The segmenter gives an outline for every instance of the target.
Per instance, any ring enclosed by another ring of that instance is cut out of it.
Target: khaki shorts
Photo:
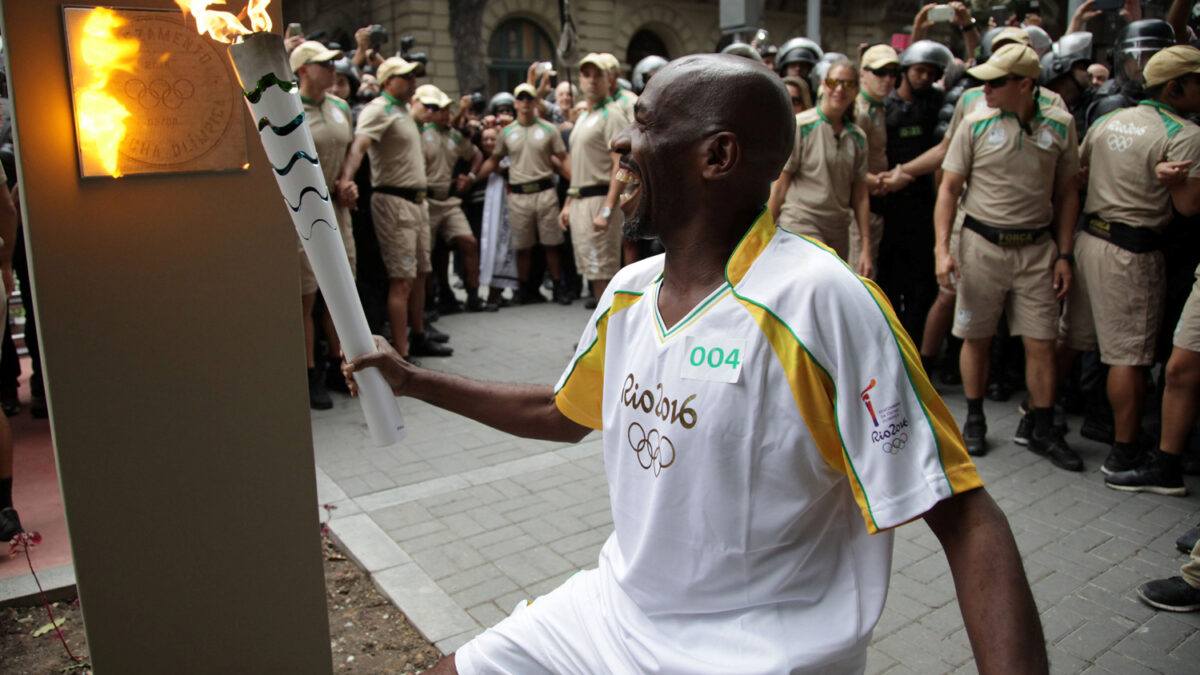
[[[1067,346],[1080,351],[1099,350],[1102,362],[1109,365],[1128,366],[1148,366],[1153,365],[1159,328],[1162,320],[1165,291],[1164,257],[1161,252],[1135,253],[1085,233],[1077,234],[1074,250],[1076,261],[1074,278],[1059,329]]]
[[[602,196],[582,198],[572,198],[569,207],[569,221],[577,271],[592,281],[606,281],[612,278],[620,268],[621,242],[621,230],[623,222],[623,214],[619,209],[615,209],[609,226],[604,232],[595,232],[592,223],[604,205],[606,197]]]
[[[347,256],[352,275],[356,277],[356,250],[352,227],[352,221],[348,209],[334,205],[338,226]],[[319,289],[317,280],[309,260],[303,246],[303,242],[298,237],[302,295],[308,295],[316,293]]]
[[[877,263],[879,254],[879,245],[884,231],[884,221],[882,216],[871,212],[869,219],[871,242],[871,259],[873,264]],[[861,254],[861,238],[856,219],[851,219],[848,229],[849,245],[846,261],[856,268],[858,259]]]
[[[851,235],[851,225],[845,221],[838,224],[826,224],[818,225],[806,222],[791,221],[785,223],[781,213],[780,227],[788,231],[814,239],[826,245],[845,261],[850,260],[849,255]],[[858,238],[857,231],[857,223],[853,225],[855,231],[854,238]]]
[[[556,191],[552,188],[535,193],[529,194],[513,193],[509,195],[510,235],[510,248],[514,250],[522,250],[530,248],[539,242],[545,246],[557,246],[565,241],[564,233],[559,225],[559,216],[560,210]]]
[[[431,237],[440,237],[443,241],[448,243],[461,236],[473,236],[473,233],[461,207],[461,199],[454,197],[446,200],[427,199]]]
[[[1019,247],[1003,247],[993,244],[974,231],[964,230],[960,236],[958,264],[959,276],[953,334],[962,339],[988,338],[994,335],[1002,314],[1007,314],[1010,333],[1040,340],[1056,340],[1059,304],[1053,287],[1053,267],[1058,249],[1052,236],[1046,235],[1033,244]]]
[[[371,195],[371,213],[381,254],[389,279],[413,279],[420,273],[431,272],[429,214],[426,204],[417,204],[401,197],[376,192]]]
[[[1197,267],[1197,279],[1186,302],[1179,320],[1174,332],[1173,345],[1186,350],[1200,353],[1200,267]]]

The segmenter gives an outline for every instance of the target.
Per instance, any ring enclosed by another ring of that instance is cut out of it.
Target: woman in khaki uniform
[[[849,60],[841,60],[831,66],[821,86],[821,101],[819,105],[796,116],[797,128],[792,154],[772,189],[768,207],[781,228],[822,241],[846,261],[849,253],[850,233],[847,223],[855,222],[863,245],[858,260],[847,260],[861,276],[869,276],[874,272],[870,254],[869,191],[867,183],[867,142],[865,133],[854,123],[852,110],[859,85],[857,67]]]

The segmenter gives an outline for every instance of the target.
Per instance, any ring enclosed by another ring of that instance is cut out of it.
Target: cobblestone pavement
[[[451,651],[505,616],[522,599],[535,597],[556,587],[574,571],[595,566],[601,546],[612,529],[599,433],[573,445],[517,439],[411,399],[401,402],[409,433],[403,444],[382,449],[372,446],[357,402],[336,394],[334,410],[312,412],[319,499],[332,505],[330,527],[382,589],[442,651]],[[1174,539],[1200,519],[1200,481],[1188,477],[1190,497],[1124,494],[1105,488],[1099,469],[1107,448],[1078,437],[1076,417],[1069,438],[1088,464],[1084,474],[1063,472],[1009,440],[1019,418],[1014,402],[986,404],[993,451],[977,462],[988,489],[1006,513],[1017,539],[1041,614],[1054,673],[1197,673],[1200,662],[1200,615],[1154,611],[1137,600],[1134,589],[1145,580],[1176,574],[1185,557],[1175,551]],[[921,522],[898,529],[889,597],[869,652],[867,673],[975,673],[947,564],[934,536]],[[446,316],[437,325],[453,336],[454,357],[423,360],[428,367],[490,380],[554,384],[568,360],[588,314],[578,302],[569,308],[550,304],[505,309],[496,314]],[[959,388],[947,388],[943,393],[955,416],[965,416],[965,403]]]

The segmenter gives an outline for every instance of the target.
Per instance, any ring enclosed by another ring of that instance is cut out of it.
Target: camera
[[[481,92],[475,92],[470,95],[470,109],[478,115],[482,115],[485,111],[487,106],[487,99]]]
[[[956,10],[947,4],[940,4],[934,6],[928,13],[928,19],[935,23],[950,23],[954,18]]]
[[[381,25],[375,24],[368,29],[368,36],[372,46],[375,51],[380,51],[382,45],[388,43],[388,30]]]
[[[402,58],[407,58],[407,54],[415,45],[415,38],[412,36],[403,36],[400,40],[400,49]]]

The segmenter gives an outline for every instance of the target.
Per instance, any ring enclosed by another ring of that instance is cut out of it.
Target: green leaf
[[[60,626],[66,622],[66,617],[59,617],[53,622],[44,624],[32,633],[32,637],[38,637],[51,631]]]

